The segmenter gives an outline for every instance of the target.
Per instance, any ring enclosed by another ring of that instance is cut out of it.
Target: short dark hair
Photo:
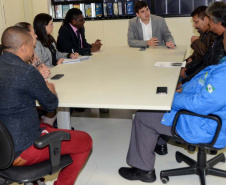
[[[26,22],[20,22],[14,25],[17,26],[24,28],[26,31],[30,32],[31,31],[30,27],[31,29],[31,24]]]
[[[148,4],[144,1],[137,1],[134,6],[134,9],[136,13],[139,13],[139,10],[145,7],[148,7]]]
[[[71,8],[67,13],[63,22],[63,24],[69,23],[73,22],[71,21],[74,20],[78,19],[78,16],[82,14],[82,11],[79,9],[75,8]]]
[[[17,26],[11,26],[13,27],[9,27],[3,32],[1,40],[2,46],[4,51],[5,50],[10,50],[14,52],[15,52],[24,44],[28,44],[28,43],[33,41],[33,39],[31,35],[24,28]]]
[[[49,47],[52,42],[55,42],[54,38],[50,35],[47,35],[46,27],[52,19],[52,18],[49,14],[41,13],[37,15],[36,15],[34,19],[33,24],[34,29],[37,36],[37,39],[41,42],[43,46],[48,47]]]
[[[197,8],[191,13],[192,18],[193,17],[197,15],[200,19],[204,20],[205,16],[207,16],[205,10],[206,12],[207,6],[201,6]]]
[[[216,24],[220,22],[221,22],[222,26],[225,27],[226,27],[226,22],[225,18],[226,14],[226,3],[224,2],[215,2],[211,3],[209,7],[206,10],[206,14],[214,20],[212,21]]]

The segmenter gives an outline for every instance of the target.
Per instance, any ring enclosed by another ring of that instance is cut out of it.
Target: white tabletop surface
[[[55,84],[59,99],[59,107],[73,107],[96,108],[138,109],[149,110],[170,110],[181,67],[174,67],[166,68],[154,67],[155,62],[183,62],[183,61],[187,46],[177,46],[176,49],[169,49],[165,47],[147,48],[146,51],[139,51],[139,48],[117,47],[107,48],[92,55],[90,60],[86,60],[79,63],[65,64],[61,64],[55,67],[51,71],[53,76],[56,74],[64,74],[64,77],[58,80],[51,80]],[[166,95],[162,94],[156,94],[156,88],[159,86],[164,86],[168,87],[168,92]]]

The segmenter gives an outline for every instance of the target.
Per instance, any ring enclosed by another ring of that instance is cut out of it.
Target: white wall
[[[31,24],[33,23],[34,15],[33,8],[33,4],[31,0],[23,0],[24,7],[24,11],[25,21]]]
[[[25,21],[24,9],[24,5],[23,0],[2,0],[2,3],[4,7],[4,11],[6,27],[12,26],[21,21]]]
[[[33,18],[34,17],[38,14],[41,13],[49,13],[49,8],[48,6],[49,0],[32,0]]]
[[[4,10],[2,5],[2,1],[0,1],[0,38],[5,28],[5,21],[4,12],[3,14]]]
[[[19,22],[25,21],[25,17],[24,4],[23,0],[0,0],[0,39],[2,35],[2,34],[5,29],[6,28],[14,25]]]

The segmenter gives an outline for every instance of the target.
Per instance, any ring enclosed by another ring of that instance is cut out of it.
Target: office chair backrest
[[[14,159],[14,144],[11,135],[8,130],[0,120],[0,170],[2,170],[8,168],[12,163]]]
[[[3,53],[3,47],[1,43],[0,46],[0,57]]]

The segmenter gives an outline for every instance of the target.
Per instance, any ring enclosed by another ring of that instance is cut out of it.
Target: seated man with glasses
[[[80,10],[76,8],[73,8],[68,11],[61,27],[59,31],[59,33],[57,41],[57,49],[62,52],[69,52],[69,53],[73,52],[77,52],[81,55],[88,55],[92,52],[95,52],[100,50],[102,43],[101,45],[101,40],[96,39],[95,43],[91,44],[87,43],[86,38],[85,40],[84,25],[85,21],[83,16],[81,10]]]
[[[57,41],[57,49],[62,52],[76,52],[80,54],[81,55],[90,55],[92,51],[93,52],[96,52],[100,50],[102,43],[101,45],[101,40],[98,39],[92,44],[87,43],[86,38],[85,40],[84,25],[85,21],[83,16],[81,10],[80,10],[76,8],[73,8],[68,11],[61,27],[59,31],[59,33]],[[99,109],[101,113],[108,113],[110,109]],[[82,108],[81,108],[74,109],[80,112],[82,112],[86,110]]]

